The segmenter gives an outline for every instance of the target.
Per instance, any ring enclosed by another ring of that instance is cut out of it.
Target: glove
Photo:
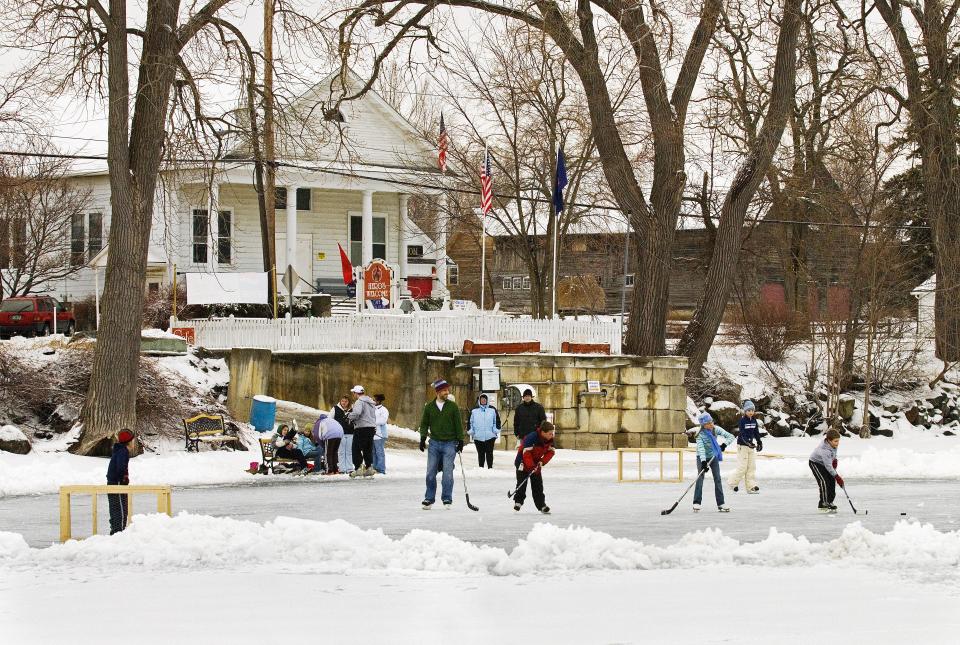
[[[122,480],[122,484],[125,485],[129,485],[129,476],[124,476]]]
[[[425,437],[421,437],[419,447],[420,452],[424,452],[426,448],[426,439]]]
[[[747,441],[745,445],[749,448],[754,449],[756,449],[756,445],[751,441]]]
[[[727,446],[727,444],[723,443],[721,444],[720,445],[720,452],[724,452],[726,450]]]
[[[458,453],[462,452],[462,451],[464,447],[464,441],[462,440],[458,440],[456,449]]]
[[[763,448],[763,446],[762,442],[758,437],[757,444],[757,449],[756,447],[757,452],[761,452]]]
[[[841,488],[844,488],[844,481],[842,477],[838,474],[834,477],[836,482]]]

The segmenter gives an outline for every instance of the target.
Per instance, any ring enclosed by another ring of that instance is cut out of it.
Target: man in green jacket
[[[427,450],[427,437],[431,438],[429,444],[426,480],[426,491],[422,505],[423,510],[429,510],[435,502],[438,471],[442,470],[442,482],[441,499],[445,509],[449,509],[452,505],[454,460],[456,453],[462,451],[464,444],[464,436],[460,411],[454,400],[450,399],[450,385],[443,379],[433,382],[437,398],[426,403],[424,407],[420,424],[420,452]]]

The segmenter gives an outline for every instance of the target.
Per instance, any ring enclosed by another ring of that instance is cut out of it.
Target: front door
[[[296,261],[294,268],[301,278],[294,290],[294,294],[313,293],[315,289],[306,285],[314,285],[313,274],[313,241],[311,233],[302,233],[297,235],[297,248]],[[276,238],[277,276],[278,292],[282,295],[287,292],[283,287],[281,281],[287,267],[286,248],[286,233],[277,233]]]

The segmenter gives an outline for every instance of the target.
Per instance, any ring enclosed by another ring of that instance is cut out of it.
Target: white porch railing
[[[613,354],[621,353],[621,327],[618,319],[592,320],[559,319],[555,320],[523,319],[500,315],[453,316],[360,314],[356,315],[324,318],[266,319],[227,319],[179,321],[178,326],[194,328],[196,345],[211,349],[229,349],[235,347],[259,347],[277,351],[413,350],[461,352],[465,340],[496,342],[523,341],[540,341],[542,351],[559,352],[564,341],[587,343],[609,343]]]

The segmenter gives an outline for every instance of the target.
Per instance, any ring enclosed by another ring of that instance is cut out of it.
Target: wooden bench
[[[677,483],[683,481],[683,458],[684,448],[617,448],[617,462],[618,482],[646,482],[669,483]],[[644,479],[642,471],[642,455],[645,453],[659,453],[660,473],[659,479]],[[638,479],[624,479],[623,474],[623,459],[624,453],[634,453],[638,454]],[[671,453],[676,455],[678,464],[678,474],[676,478],[664,479],[664,453]]]
[[[200,442],[229,444],[235,449],[232,443],[238,441],[239,437],[226,433],[222,415],[212,415],[200,414],[188,419],[183,419],[186,441],[186,451],[199,452]]]
[[[296,459],[281,457],[276,456],[276,447],[274,443],[275,437],[267,438],[260,438],[261,462],[261,472],[265,471],[274,474],[274,468],[276,464],[298,463]]]

